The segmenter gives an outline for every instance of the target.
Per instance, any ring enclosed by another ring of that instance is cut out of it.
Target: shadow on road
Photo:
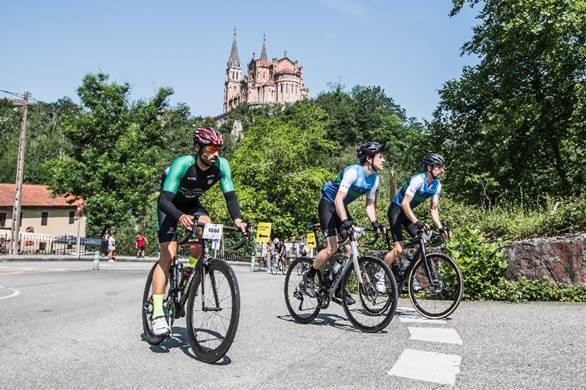
[[[171,336],[167,338],[159,345],[150,345],[150,350],[155,353],[169,353],[173,349],[178,348],[187,356],[195,360],[200,360],[192,353],[187,337],[185,327],[172,326],[172,332]],[[226,354],[221,360],[210,364],[221,366],[231,364],[232,362],[231,358]]]
[[[314,321],[309,324],[298,324],[300,325],[327,326],[331,326],[335,328],[350,332],[363,333],[357,329],[351,324],[348,321],[345,317],[340,316],[336,314],[326,313],[320,312]],[[281,316],[275,316],[281,320],[290,322],[297,323],[290,315],[283,315]],[[385,329],[381,333],[387,333]]]

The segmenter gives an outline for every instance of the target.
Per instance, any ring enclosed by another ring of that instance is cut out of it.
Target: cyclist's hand
[[[235,227],[237,227],[246,238],[249,238],[248,224],[246,222],[239,218],[237,218],[234,222]]]
[[[377,232],[377,234],[381,235],[384,234],[385,230],[384,226],[382,224],[375,220],[376,221],[372,221],[371,223],[373,227]]]
[[[190,230],[192,230],[194,225],[193,216],[191,215],[186,214],[182,214],[179,218],[179,221],[185,229]]]
[[[439,228],[439,230],[442,236],[445,240],[449,240],[451,236],[451,233],[449,229],[447,228]]]

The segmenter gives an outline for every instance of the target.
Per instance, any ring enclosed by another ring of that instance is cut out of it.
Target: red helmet
[[[198,144],[201,146],[206,146],[210,145],[223,146],[224,144],[223,137],[221,133],[214,128],[210,127],[202,127],[196,129],[193,137],[194,141],[194,144]]]

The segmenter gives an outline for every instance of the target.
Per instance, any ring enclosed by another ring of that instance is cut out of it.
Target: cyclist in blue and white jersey
[[[322,188],[322,196],[318,207],[318,211],[320,223],[327,246],[317,254],[312,267],[303,274],[304,288],[306,294],[311,297],[315,297],[315,290],[313,281],[318,269],[334,255],[338,248],[337,239],[337,234],[345,235],[351,229],[354,224],[347,209],[347,205],[362,195],[366,193],[366,213],[374,228],[381,231],[383,226],[377,222],[375,209],[376,193],[380,180],[378,172],[383,169],[384,159],[382,145],[376,142],[367,142],[359,146],[357,153],[360,164],[350,165],[344,168],[334,180],[326,182]],[[355,301],[347,294],[343,296],[349,305]],[[336,298],[341,299],[338,291]],[[349,252],[349,244],[345,249]]]
[[[426,200],[431,198],[431,216],[434,224],[440,229],[443,227],[439,215],[439,197],[441,190],[441,186],[440,179],[444,172],[445,158],[439,154],[431,153],[424,157],[422,164],[424,172],[415,175],[406,180],[400,189],[395,195],[390,204],[388,210],[388,218],[394,244],[394,248],[385,255],[385,262],[390,265],[400,256],[403,250],[403,227],[406,228],[411,237],[415,237],[426,225],[414,214],[413,209]],[[384,280],[379,279],[377,285],[377,289],[381,290],[385,289]],[[448,233],[444,231],[443,235],[448,239]]]

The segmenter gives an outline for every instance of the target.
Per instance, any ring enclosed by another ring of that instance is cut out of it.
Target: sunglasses
[[[214,153],[218,152],[218,153],[222,151],[223,150],[223,146],[209,145],[210,146],[206,146],[204,150],[207,153]]]

